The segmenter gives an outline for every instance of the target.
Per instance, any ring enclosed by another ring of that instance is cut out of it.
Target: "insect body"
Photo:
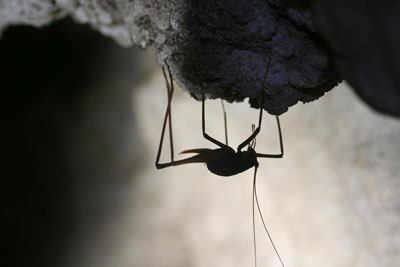
[[[221,157],[216,160],[211,160],[213,161],[206,162],[208,168],[212,173],[223,176],[229,176],[237,174],[247,170],[252,167],[256,166],[258,167],[256,152],[251,148],[246,151],[235,152],[232,148],[220,148],[213,151],[221,153]]]
[[[167,85],[168,99],[168,103],[163,125],[161,137],[155,165],[157,169],[160,169],[172,166],[176,166],[191,163],[197,163],[201,162],[206,163],[207,166],[212,173],[223,176],[229,176],[237,174],[246,170],[252,167],[258,167],[257,158],[279,158],[283,157],[283,146],[281,130],[278,115],[276,117],[279,133],[281,154],[266,154],[256,153],[254,148],[249,145],[253,141],[260,131],[262,119],[264,98],[264,84],[268,73],[270,62],[268,65],[264,78],[263,85],[261,91],[261,103],[258,127],[253,132],[245,141],[240,144],[235,153],[234,149],[223,143],[209,136],[205,130],[205,98],[204,87],[202,87],[202,129],[204,138],[220,147],[217,149],[213,149],[203,148],[186,150],[181,152],[181,154],[190,153],[197,153],[199,154],[185,159],[174,161],[171,119],[171,104],[174,88],[172,77],[167,62],[166,64],[168,69],[170,82],[169,83],[164,69],[163,72]],[[171,152],[171,162],[165,163],[159,163],[160,159],[167,121],[169,121],[169,125]],[[248,146],[247,152],[241,150],[246,146]],[[225,135],[227,136],[225,128]]]
[[[254,212],[255,202],[264,227],[264,228],[283,267],[284,266],[266,226],[259,206],[256,189],[256,176],[259,165],[257,158],[283,158],[283,144],[279,118],[277,115],[276,118],[279,134],[280,150],[280,154],[264,154],[255,152],[256,136],[260,133],[263,112],[264,94],[264,87],[270,64],[269,60],[260,92],[261,96],[261,100],[258,127],[252,126],[252,134],[236,148],[236,152],[232,147],[228,146],[228,142],[226,122],[226,115],[224,109],[225,135],[225,144],[208,135],[205,130],[205,95],[204,88],[201,84],[202,90],[202,129],[203,137],[218,146],[216,149],[202,148],[191,149],[182,151],[180,154],[196,153],[196,155],[180,160],[174,160],[174,155],[171,114],[171,103],[174,90],[174,86],[171,73],[167,62],[165,62],[168,71],[169,81],[165,70],[163,67],[163,74],[166,82],[168,98],[167,110],[164,119],[160,141],[155,166],[158,169],[192,163],[205,163],[209,171],[217,175],[224,176],[230,176],[238,174],[254,167],[253,190],[253,194],[252,198],[253,204],[253,223],[254,245],[254,250],[256,255]],[[167,121],[169,125],[170,148],[171,154],[171,162],[159,163],[163,144]],[[243,149],[247,146],[247,151]]]
[[[249,147],[247,151],[240,151],[236,152],[232,148],[228,146],[223,146],[225,147],[214,149],[194,149],[182,151],[180,154],[189,153],[199,153],[199,155],[194,157],[193,158],[205,163],[209,171],[217,175],[224,176],[231,176],[245,171],[253,167],[258,167],[257,155],[253,148]]]

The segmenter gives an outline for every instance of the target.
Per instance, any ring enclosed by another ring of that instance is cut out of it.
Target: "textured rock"
[[[219,97],[229,101],[240,100],[249,97],[252,105],[258,107],[263,78],[267,68],[267,63],[271,59],[271,65],[266,82],[264,107],[269,113],[280,114],[299,101],[306,102],[314,100],[322,95],[338,83],[339,79],[331,65],[328,57],[313,30],[308,9],[300,8],[288,9],[287,5],[281,5],[279,1],[270,2],[255,0],[251,1],[186,1],[182,8],[183,17],[178,21],[179,30],[171,30],[171,35],[159,49],[170,64],[178,80],[185,85],[188,90],[199,98],[201,91],[200,82],[211,98]]]
[[[30,24],[38,26],[48,23],[55,19],[69,15],[79,22],[89,23],[104,34],[111,36],[123,45],[129,46],[132,42],[143,48],[154,46],[157,52],[158,63],[164,64],[164,60],[168,59],[175,79],[193,95],[199,97],[201,92],[200,82],[206,87],[206,91],[211,98],[223,98],[230,101],[239,100],[249,97],[253,106],[257,106],[263,78],[266,71],[267,62],[271,58],[271,68],[266,82],[264,107],[269,113],[280,114],[299,101],[306,102],[311,101],[319,97],[338,83],[339,79],[330,62],[329,58],[314,31],[308,5],[300,5],[278,0],[226,1],[221,0],[213,1],[153,1],[147,0],[127,1],[83,0],[78,2],[70,0],[44,0],[11,2],[4,0],[0,0],[1,12],[0,29],[10,24]]]

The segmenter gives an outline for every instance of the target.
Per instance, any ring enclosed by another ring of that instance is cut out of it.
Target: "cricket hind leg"
[[[171,166],[175,166],[192,163],[205,163],[209,157],[211,153],[204,153],[211,151],[208,149],[202,150],[200,154],[185,159],[174,161],[174,154],[173,135],[172,131],[171,108],[171,104],[174,91],[174,86],[172,77],[168,63],[165,60],[165,65],[167,66],[169,81],[168,80],[165,68],[162,68],[164,78],[166,83],[168,100],[167,106],[162,128],[160,141],[155,164],[156,168],[159,169],[166,168]],[[166,163],[159,163],[160,160],[167,123],[168,120],[170,143],[171,157],[171,161]]]
[[[173,137],[172,118],[172,112],[171,110],[172,108],[170,103],[168,113],[169,113],[168,117],[169,127],[170,147],[171,159],[171,161],[174,161],[174,150]],[[167,65],[169,80],[170,78],[169,86],[167,86],[168,98],[168,99],[171,98],[171,103],[172,101],[172,97],[174,90],[174,85],[173,81],[172,76],[169,65],[168,65],[167,61],[165,61],[166,67]],[[166,81],[168,84],[166,74],[164,68],[163,69],[163,74]]]
[[[164,138],[167,122],[168,121],[169,130],[170,146],[171,158],[171,162],[174,162],[174,153],[173,136],[172,129],[171,108],[171,104],[174,91],[174,86],[171,73],[170,68],[166,60],[165,62],[166,66],[167,66],[169,81],[168,80],[166,72],[164,66],[162,69],[163,74],[166,84],[168,101],[165,115],[162,128],[160,141],[155,164],[157,169],[168,167],[163,164],[164,163],[159,163],[161,155]]]

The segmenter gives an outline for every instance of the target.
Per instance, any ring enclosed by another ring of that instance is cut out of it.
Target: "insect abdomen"
[[[257,161],[256,154],[247,151],[245,152],[234,153],[227,152],[224,156],[219,158],[215,160],[209,161],[206,164],[209,171],[217,175],[224,176],[231,176],[245,171],[254,166],[258,164]]]

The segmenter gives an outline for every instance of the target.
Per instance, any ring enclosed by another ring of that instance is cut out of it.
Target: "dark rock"
[[[212,98],[221,98],[231,101],[241,101],[248,96],[253,107],[258,107],[263,78],[267,67],[267,62],[271,59],[271,66],[266,80],[264,108],[271,114],[281,114],[299,101],[308,102],[318,98],[338,84],[340,80],[320,39],[314,30],[306,0],[302,5],[275,0],[267,1],[256,0],[248,1],[218,1],[186,1],[183,10],[184,14],[183,25],[184,30],[170,37],[169,44],[173,50],[168,59],[174,70],[178,80],[194,95],[201,99],[200,83],[204,85],[207,95]]]
[[[314,2],[313,17],[320,33],[325,39],[335,54],[335,63],[340,73],[350,84],[361,98],[374,109],[391,115],[400,116],[400,33],[399,29],[400,23],[400,2],[396,0],[381,1],[365,0],[355,0],[351,1],[339,0],[335,1],[325,0],[319,0]]]

